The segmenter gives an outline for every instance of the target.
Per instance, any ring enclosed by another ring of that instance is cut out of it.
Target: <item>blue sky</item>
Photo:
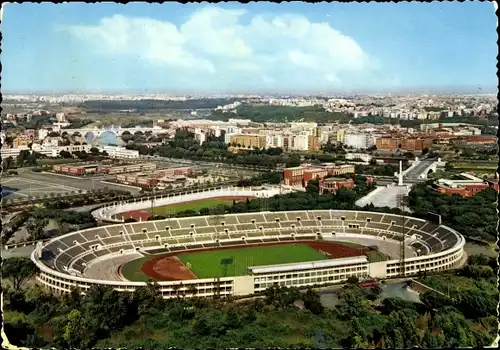
[[[467,2],[421,3],[295,3],[210,4],[156,4],[138,3],[126,4],[7,4],[3,10],[2,35],[2,92],[138,92],[217,93],[300,92],[306,93],[421,90],[434,91],[459,90],[463,88],[474,91],[494,91],[497,85],[496,66],[496,20],[492,3]]]

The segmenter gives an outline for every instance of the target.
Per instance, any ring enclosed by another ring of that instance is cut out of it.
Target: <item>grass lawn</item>
[[[459,169],[475,171],[473,170],[496,170],[497,168],[497,163],[493,162],[476,163],[460,162],[451,162],[450,164],[455,168]]]
[[[230,206],[234,203],[232,199],[223,199],[213,198],[209,199],[173,204],[156,208],[155,209],[155,215],[159,215],[166,216],[174,214],[178,212],[189,210],[193,210],[197,212],[201,209],[206,208],[213,208],[220,204]]]
[[[271,265],[278,264],[295,263],[308,261],[327,260],[327,257],[316,250],[304,244],[293,245],[252,247],[239,249],[223,250],[194,253],[184,253],[178,255],[179,259],[190,268],[198,278],[224,277],[223,267],[220,260],[227,259],[233,259],[232,264],[227,265],[227,272],[226,276],[237,276],[246,275],[248,272],[247,268],[250,266]]]
[[[151,256],[146,256],[129,262],[125,264],[121,268],[121,272],[124,277],[130,281],[137,282],[146,282],[151,278],[142,272],[141,268],[144,263],[152,258]]]

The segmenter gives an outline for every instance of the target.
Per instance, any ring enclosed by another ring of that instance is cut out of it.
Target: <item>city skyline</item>
[[[161,92],[203,94],[218,93],[312,93],[397,92],[470,92],[485,93],[496,90],[496,20],[492,3],[369,4],[307,4],[301,3],[279,4],[264,3],[211,5],[207,4],[90,4],[42,4],[10,4],[3,9],[2,93],[76,93]]]

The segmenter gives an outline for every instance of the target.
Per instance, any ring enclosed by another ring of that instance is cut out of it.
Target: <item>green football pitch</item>
[[[192,210],[198,213],[200,209],[207,208],[211,209],[216,207],[220,205],[232,206],[234,200],[230,199],[216,198],[208,199],[186,202],[158,207],[154,209],[155,215],[167,216],[172,215],[178,212],[189,210]]]
[[[247,275],[249,266],[257,266],[304,262],[308,261],[327,260],[326,256],[305,244],[296,244],[292,245],[264,246],[237,249],[219,250],[194,253],[182,253],[177,256],[187,267],[189,267],[198,278],[204,278],[227,277]]]

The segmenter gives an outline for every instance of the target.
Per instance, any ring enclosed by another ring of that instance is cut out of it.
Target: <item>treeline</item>
[[[121,100],[117,101],[107,100],[90,100],[79,104],[78,107],[86,109],[88,113],[95,112],[110,112],[123,110],[152,111],[180,109],[211,109],[242,100],[238,98],[201,98],[199,99],[189,99],[181,101],[173,100],[156,100],[152,99],[136,100]]]
[[[27,240],[39,240],[49,238],[54,235],[61,235],[73,231],[80,230],[97,226],[97,222],[90,212],[79,212],[67,210],[62,210],[43,208],[36,208],[29,211],[25,210],[14,216],[2,232],[2,244],[6,244],[13,235],[24,225],[29,236]],[[46,228],[50,220],[54,220],[58,227],[52,232],[47,232]]]
[[[234,113],[230,112],[212,111],[211,119],[222,120],[227,120],[233,118],[249,119],[256,123],[295,122],[302,121],[307,122],[328,123],[332,123],[336,122],[344,124],[348,123],[355,124],[398,124],[404,127],[418,127],[422,124],[439,122],[458,123],[468,123],[481,125],[498,124],[498,117],[490,114],[487,119],[480,119],[476,116],[457,116],[449,117],[443,113],[438,120],[402,119],[389,118],[378,115],[370,115],[354,118],[353,114],[348,112],[328,112],[321,106],[296,107],[288,106],[254,105],[244,103],[236,108]]]
[[[496,209],[497,193],[493,188],[489,188],[469,198],[463,198],[458,195],[447,195],[436,192],[432,187],[432,181],[426,183],[415,185],[410,192],[409,197],[409,204],[414,216],[425,217],[426,213],[433,212],[442,216],[442,222],[468,237],[473,237],[492,242],[496,241],[497,233],[498,217]]]
[[[238,181],[237,186],[241,187],[258,186],[265,184],[278,185],[283,181],[283,172],[266,172],[261,174],[260,174],[249,179],[243,179]]]
[[[257,123],[279,123],[304,121],[325,123],[339,121],[347,124],[352,117],[349,114],[341,112],[328,112],[321,106],[298,107],[286,106],[258,105],[243,104],[236,108],[236,113],[217,111],[212,112],[211,118],[218,120],[227,120],[231,118],[249,119]]]
[[[279,195],[269,198],[258,198],[228,205],[220,206],[216,208],[203,208],[198,211],[190,210],[181,211],[174,214],[175,217],[182,217],[198,215],[208,215],[226,213],[226,214],[265,211],[319,210],[333,209],[344,210],[348,210],[361,209],[355,205],[356,201],[367,194],[376,187],[374,184],[366,184],[366,178],[361,176],[355,176],[356,189],[340,189],[334,194],[327,194],[319,195],[318,180],[309,181],[305,192],[296,192]],[[156,220],[166,218],[162,216],[149,217],[149,220]],[[275,175],[265,175],[267,179],[273,179]],[[399,208],[394,211],[399,212]],[[258,178],[254,181],[258,182]]]
[[[148,349],[185,348],[294,347],[317,348],[440,348],[485,347],[493,342],[498,325],[495,306],[499,295],[488,278],[469,278],[470,284],[462,283],[461,277],[451,275],[443,277],[436,276],[424,282],[437,286],[457,282],[463,287],[462,298],[436,296],[435,291],[421,294],[421,304],[395,297],[381,298],[382,288],[360,289],[355,277],[343,288],[334,292],[339,300],[331,309],[323,306],[319,293],[309,289],[301,292],[295,288],[273,286],[263,293],[263,298],[236,302],[226,299],[197,298],[196,290],[178,291],[176,299],[162,300],[158,285],[153,282],[130,293],[119,293],[107,286],[92,286],[83,297],[78,289],[72,289],[69,294],[58,296],[49,294],[36,285],[27,288],[26,280],[36,272],[31,261],[24,258],[7,259],[2,266],[3,277],[14,283],[17,288],[6,286],[4,293],[4,308],[5,330],[10,342],[18,346],[69,348],[118,348],[127,347]],[[489,286],[485,294],[475,302],[475,295],[485,283]]]

